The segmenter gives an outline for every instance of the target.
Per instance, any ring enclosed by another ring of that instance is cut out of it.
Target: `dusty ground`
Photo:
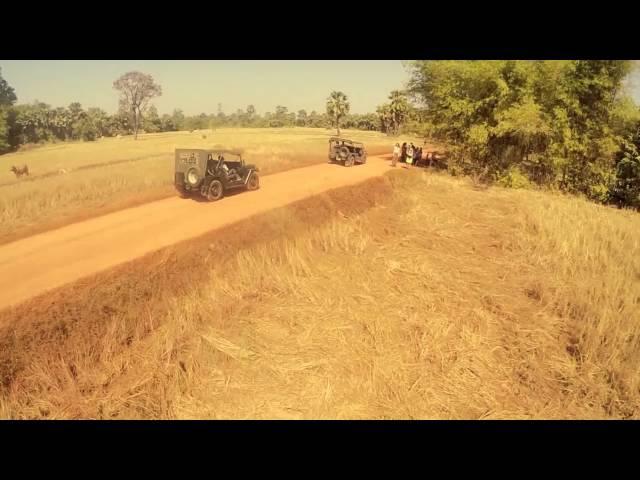
[[[137,141],[130,137],[101,139],[95,142],[65,143],[43,146],[26,151],[0,156],[0,245],[85,219],[98,214],[104,214],[140,204],[173,196],[173,156],[175,148],[230,148],[243,150],[245,159],[258,165],[264,175],[326,162],[329,138],[334,132],[330,130],[305,128],[261,129],[229,129],[200,132],[174,132],[142,135]],[[370,155],[389,152],[394,139],[377,132],[345,131],[343,135],[366,143]],[[13,165],[29,165],[31,176],[18,179],[8,170]]]
[[[533,192],[476,188],[470,183],[423,171],[397,169],[389,175],[310,197],[98,274],[0,312],[0,416],[15,418],[638,418],[640,414],[640,384],[637,373],[640,362],[640,275],[639,216],[600,207],[580,200]]]
[[[322,164],[262,177],[261,188],[253,192],[240,192],[215,203],[201,202],[191,199],[182,199],[177,196],[131,208],[74,224],[17,241],[0,247],[0,309],[20,302],[54,288],[131,260],[146,254],[278,207],[336,188],[355,184],[384,173],[389,169],[386,161],[370,156],[367,163],[349,168],[336,164]]]

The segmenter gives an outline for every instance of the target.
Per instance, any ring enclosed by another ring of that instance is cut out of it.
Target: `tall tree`
[[[1,75],[1,68],[0,71],[0,154],[10,150],[10,143],[9,139],[10,127],[10,115],[9,108],[14,104],[17,99],[14,90]]]
[[[12,106],[16,102],[17,98],[14,90],[1,75],[1,68],[0,71],[0,107],[5,107]]]
[[[71,126],[71,117],[69,111],[63,107],[59,107],[50,112],[50,127],[56,139],[63,141],[70,138]]]
[[[99,137],[100,136],[104,136],[108,134],[108,124],[109,118],[106,112],[99,108],[93,107],[87,109],[87,117],[88,119],[94,127]]]
[[[337,135],[340,136],[340,122],[343,117],[348,114],[350,107],[347,96],[342,91],[333,91],[327,99],[326,110],[328,116],[332,118],[333,124],[337,130]]]
[[[640,122],[638,122],[636,132],[623,140],[621,150],[616,157],[616,176],[614,184],[611,189],[610,196],[611,200],[615,203],[622,206],[630,206],[636,209],[640,210]]]
[[[384,104],[377,107],[376,113],[380,126],[380,130],[384,133],[393,133],[393,118],[389,104]]]
[[[167,114],[163,114],[161,118],[161,129],[163,132],[176,131],[177,129],[174,123],[173,117],[171,115]]]
[[[253,123],[256,117],[256,110],[254,106],[255,105],[248,105],[246,109],[246,118],[248,123],[251,124]]]
[[[172,117],[172,122],[176,130],[180,131],[185,129],[185,117],[183,111],[179,109],[175,109],[172,114],[171,119]]]
[[[147,110],[143,123],[145,132],[152,133],[159,132],[161,129],[161,121],[157,109],[155,105],[151,105]]]
[[[69,121],[67,137],[76,140],[86,137],[92,137],[94,132],[90,133],[91,129],[89,125],[86,121],[86,114],[79,102],[73,102],[67,107]]]
[[[10,151],[9,132],[10,132],[9,123],[9,112],[5,109],[0,107],[0,154]]]
[[[50,140],[53,136],[53,132],[50,125],[51,115],[51,110],[50,106],[42,102],[36,100],[32,104],[24,105],[19,105],[15,107],[15,119],[11,135],[10,143],[15,146],[27,143],[36,143]]]
[[[543,61],[510,61],[419,61],[410,63],[409,91],[423,103],[425,114],[435,135],[447,141],[451,147],[451,167],[464,172],[477,172],[498,179],[516,169],[521,170],[531,179],[543,184],[554,184],[568,191],[582,194],[599,201],[607,201],[616,169],[615,152],[619,150],[619,136],[626,136],[636,114],[621,98],[624,80],[630,70],[630,62],[615,60]],[[618,175],[627,178],[634,158],[633,149],[628,147],[627,160],[622,163]]]
[[[120,92],[120,106],[131,114],[135,139],[137,139],[138,131],[142,116],[150,100],[162,94],[161,86],[155,83],[151,75],[142,73],[137,71],[132,71],[123,75],[114,82],[113,87]]]
[[[288,108],[281,105],[277,105],[275,110],[275,114],[271,118],[269,122],[269,127],[282,127],[286,125],[288,121]]]
[[[124,135],[132,133],[131,117],[127,112],[123,112],[121,108],[116,114],[110,117],[109,122],[109,129],[112,135]]]
[[[389,96],[390,103],[389,106],[389,115],[390,113],[393,132],[397,134],[408,115],[410,107],[405,93],[394,89]]]
[[[313,128],[322,128],[328,125],[327,118],[326,114],[319,115],[314,109],[308,116],[307,120],[306,125]]]
[[[307,126],[306,125],[308,116],[306,110],[302,109],[298,111],[297,116],[297,120],[296,124],[301,127]]]

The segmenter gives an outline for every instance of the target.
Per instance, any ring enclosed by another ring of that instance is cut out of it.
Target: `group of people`
[[[410,165],[417,165],[421,163],[427,164],[428,161],[429,165],[434,158],[435,160],[435,152],[427,152],[423,159],[423,148],[414,146],[414,144],[404,142],[401,147],[399,143],[395,144],[393,151],[392,166],[395,167],[398,161]]]

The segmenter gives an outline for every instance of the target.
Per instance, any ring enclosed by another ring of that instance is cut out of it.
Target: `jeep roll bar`
[[[358,142],[338,137],[330,137],[329,142],[336,143],[340,142],[354,146],[364,146],[363,142]]]

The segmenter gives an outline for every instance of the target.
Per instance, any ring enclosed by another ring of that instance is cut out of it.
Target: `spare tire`
[[[339,155],[344,159],[346,159],[350,154],[348,147],[344,146],[342,147],[341,147],[339,151]]]

